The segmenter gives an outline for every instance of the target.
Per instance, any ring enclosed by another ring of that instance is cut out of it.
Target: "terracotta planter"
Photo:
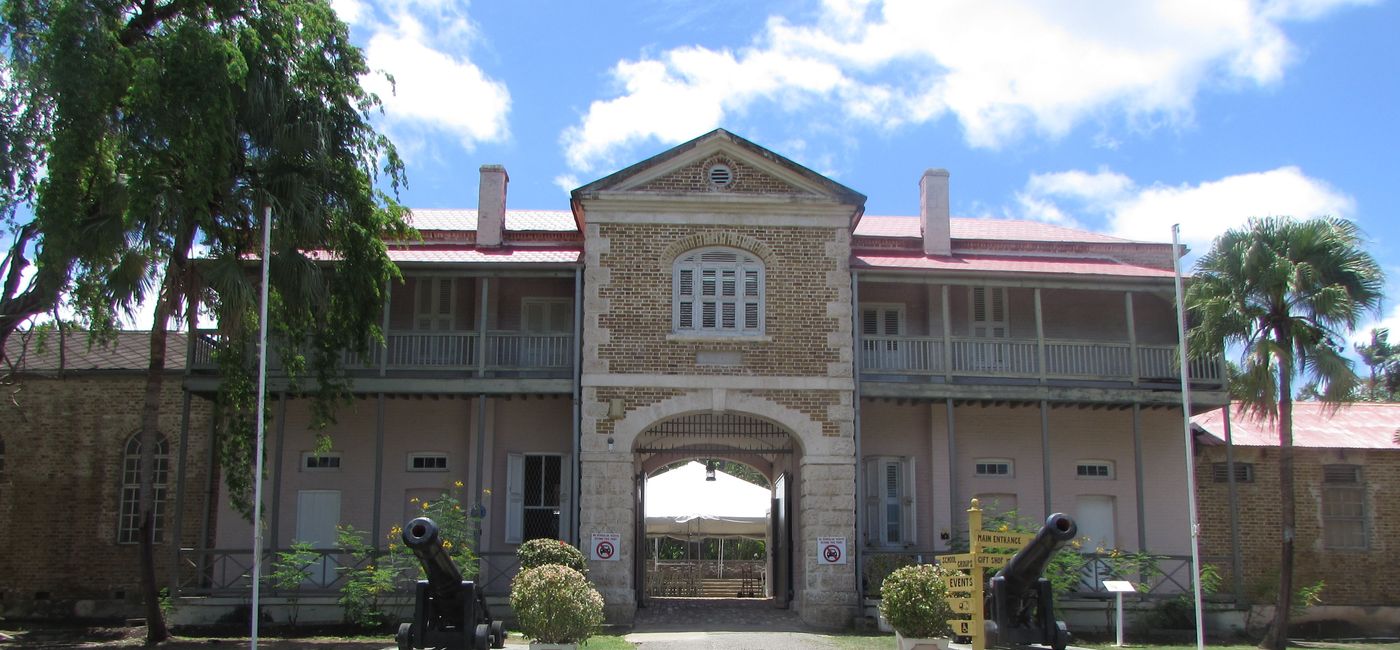
[[[899,650],[948,650],[950,639],[946,638],[905,638],[896,631],[896,636]]]

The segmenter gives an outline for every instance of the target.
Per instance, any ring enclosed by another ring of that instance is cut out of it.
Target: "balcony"
[[[863,376],[878,376],[884,381],[928,381],[932,382],[1005,381],[1016,383],[1071,383],[1088,382],[1169,387],[1179,384],[1180,379],[1177,347],[1165,345],[1133,345],[1128,343],[1084,340],[887,336],[866,335],[861,338],[860,368]],[[1189,376],[1193,384],[1215,387],[1223,386],[1223,369],[1220,358],[1193,359],[1189,365]]]
[[[488,331],[485,337],[474,331],[430,331],[392,330],[386,333],[384,345],[373,345],[364,356],[350,350],[343,353],[342,362],[346,371],[353,377],[377,376],[390,377],[523,377],[560,379],[571,377],[575,355],[572,333],[530,333],[515,331]],[[213,359],[219,336],[215,331],[199,331],[191,342],[188,367],[192,373],[205,374],[218,368]],[[271,356],[268,360],[269,374],[281,374],[281,360]]]

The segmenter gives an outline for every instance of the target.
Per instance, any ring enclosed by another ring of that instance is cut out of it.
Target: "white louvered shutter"
[[[515,544],[521,543],[523,535],[524,481],[525,470],[524,465],[524,456],[520,454],[508,454],[507,465],[507,493],[505,542]]]

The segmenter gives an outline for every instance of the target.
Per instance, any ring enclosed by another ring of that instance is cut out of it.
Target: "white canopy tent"
[[[732,537],[764,539],[768,532],[771,495],[769,490],[717,470],[714,481],[705,481],[706,465],[693,461],[647,480],[645,506],[647,536],[667,536],[682,539],[705,537],[719,538]]]

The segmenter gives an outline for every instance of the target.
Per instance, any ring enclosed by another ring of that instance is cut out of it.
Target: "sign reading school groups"
[[[971,638],[973,650],[985,650],[987,641],[985,630],[985,590],[984,569],[1001,569],[1019,549],[1029,543],[1036,535],[1028,533],[987,531],[982,529],[983,512],[978,499],[972,499],[968,514],[968,528],[970,536],[970,550],[966,553],[936,556],[937,563],[948,573],[947,584],[952,597],[947,600],[954,613],[968,618],[960,618],[948,621],[954,635]]]

